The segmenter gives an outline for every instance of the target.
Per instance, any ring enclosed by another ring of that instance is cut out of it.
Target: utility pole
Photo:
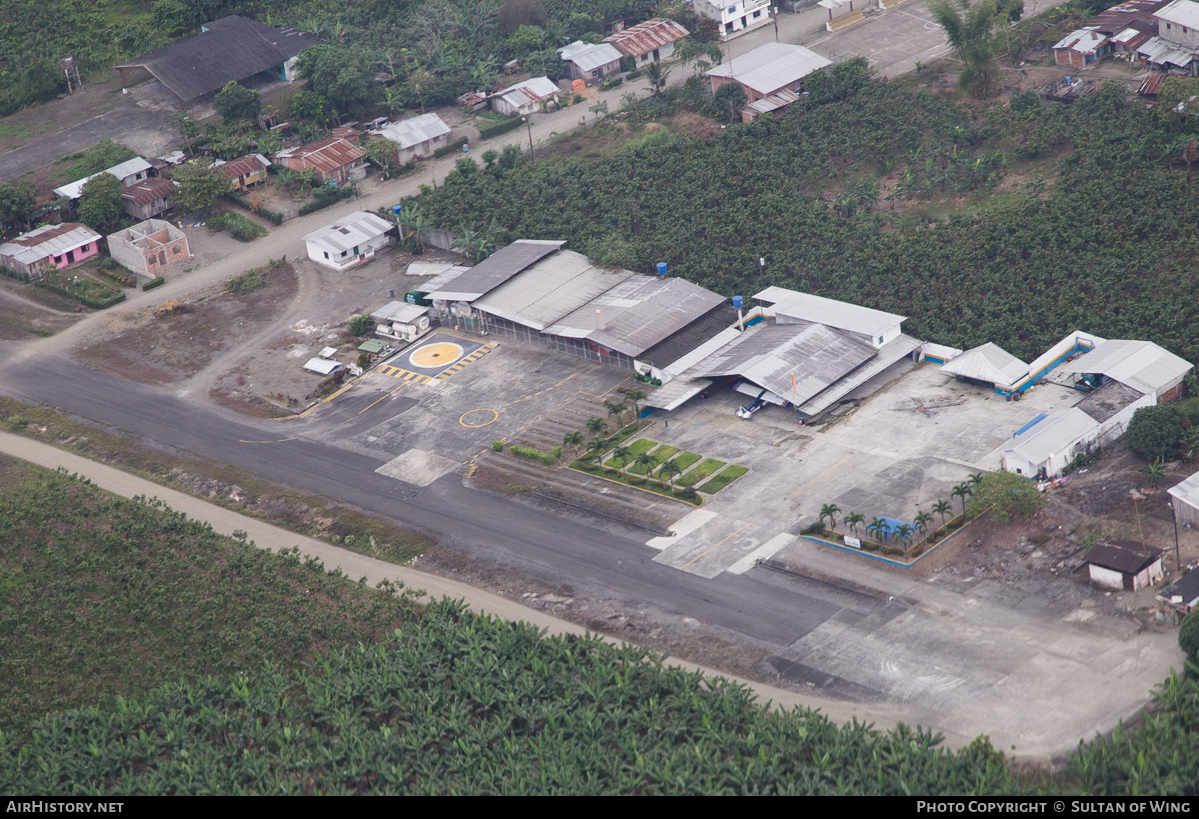
[[[531,130],[531,119],[528,117],[522,116],[522,122],[527,124],[530,143],[530,162],[534,162],[534,147],[533,138]]]

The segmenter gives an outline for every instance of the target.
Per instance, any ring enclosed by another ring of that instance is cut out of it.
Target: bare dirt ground
[[[89,343],[78,351],[79,360],[93,368],[121,377],[146,383],[173,383],[181,381],[204,369],[214,358],[237,342],[239,337],[273,321],[287,308],[296,291],[297,283],[294,269],[288,263],[278,263],[263,274],[269,283],[266,287],[245,294],[211,288],[186,302],[177,302],[177,309],[152,308],[129,318],[117,318],[109,327],[106,337]]]

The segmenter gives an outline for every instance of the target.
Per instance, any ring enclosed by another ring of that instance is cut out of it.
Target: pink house
[[[81,223],[65,223],[58,225],[49,225],[38,228],[0,245],[0,266],[20,273],[24,273],[35,279],[43,278],[47,269],[64,268],[98,254],[101,235]]]

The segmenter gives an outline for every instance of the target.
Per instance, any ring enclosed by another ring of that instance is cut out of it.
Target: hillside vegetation
[[[1117,83],[1072,105],[1042,104],[1035,94],[982,105],[878,80],[853,82],[853,60],[833,69],[831,90],[750,125],[732,125],[716,138],[648,140],[598,162],[562,160],[453,178],[417,199],[431,225],[454,231],[486,232],[497,246],[518,238],[557,238],[603,262],[649,273],[657,261],[668,261],[670,272],[729,296],[781,285],[911,316],[904,329],[914,336],[963,348],[994,341],[1027,361],[1074,328],[1110,337],[1148,338],[1191,360],[1199,360],[1199,324],[1190,320],[1190,299],[1195,291],[1199,206],[1183,156],[1196,124],[1148,112]]]

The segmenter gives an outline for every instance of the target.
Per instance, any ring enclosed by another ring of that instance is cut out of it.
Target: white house
[[[386,232],[395,227],[375,214],[360,211],[351,213],[336,222],[304,236],[308,257],[317,263],[336,270],[344,270],[366,262],[391,241]]]
[[[451,128],[434,112],[396,122],[387,123],[381,129],[370,132],[396,144],[396,160],[400,165],[415,159],[420,159],[432,156],[436,150],[448,144]]]
[[[502,114],[510,116],[525,116],[542,110],[546,107],[557,104],[558,86],[546,77],[537,77],[514,85],[497,93],[490,98],[493,109]]]
[[[153,166],[146,160],[140,157],[136,157],[97,173],[55,189],[54,193],[58,196],[73,199],[80,198],[84,186],[94,178],[105,173],[109,174],[119,179],[124,187],[128,187],[148,178]]]
[[[622,53],[610,43],[589,44],[578,40],[557,50],[567,65],[567,72],[570,77],[588,82],[602,79],[620,72]]]
[[[694,13],[717,21],[721,39],[726,40],[748,32],[767,24],[771,21],[770,12],[771,5],[769,0],[696,0],[692,5]]]

